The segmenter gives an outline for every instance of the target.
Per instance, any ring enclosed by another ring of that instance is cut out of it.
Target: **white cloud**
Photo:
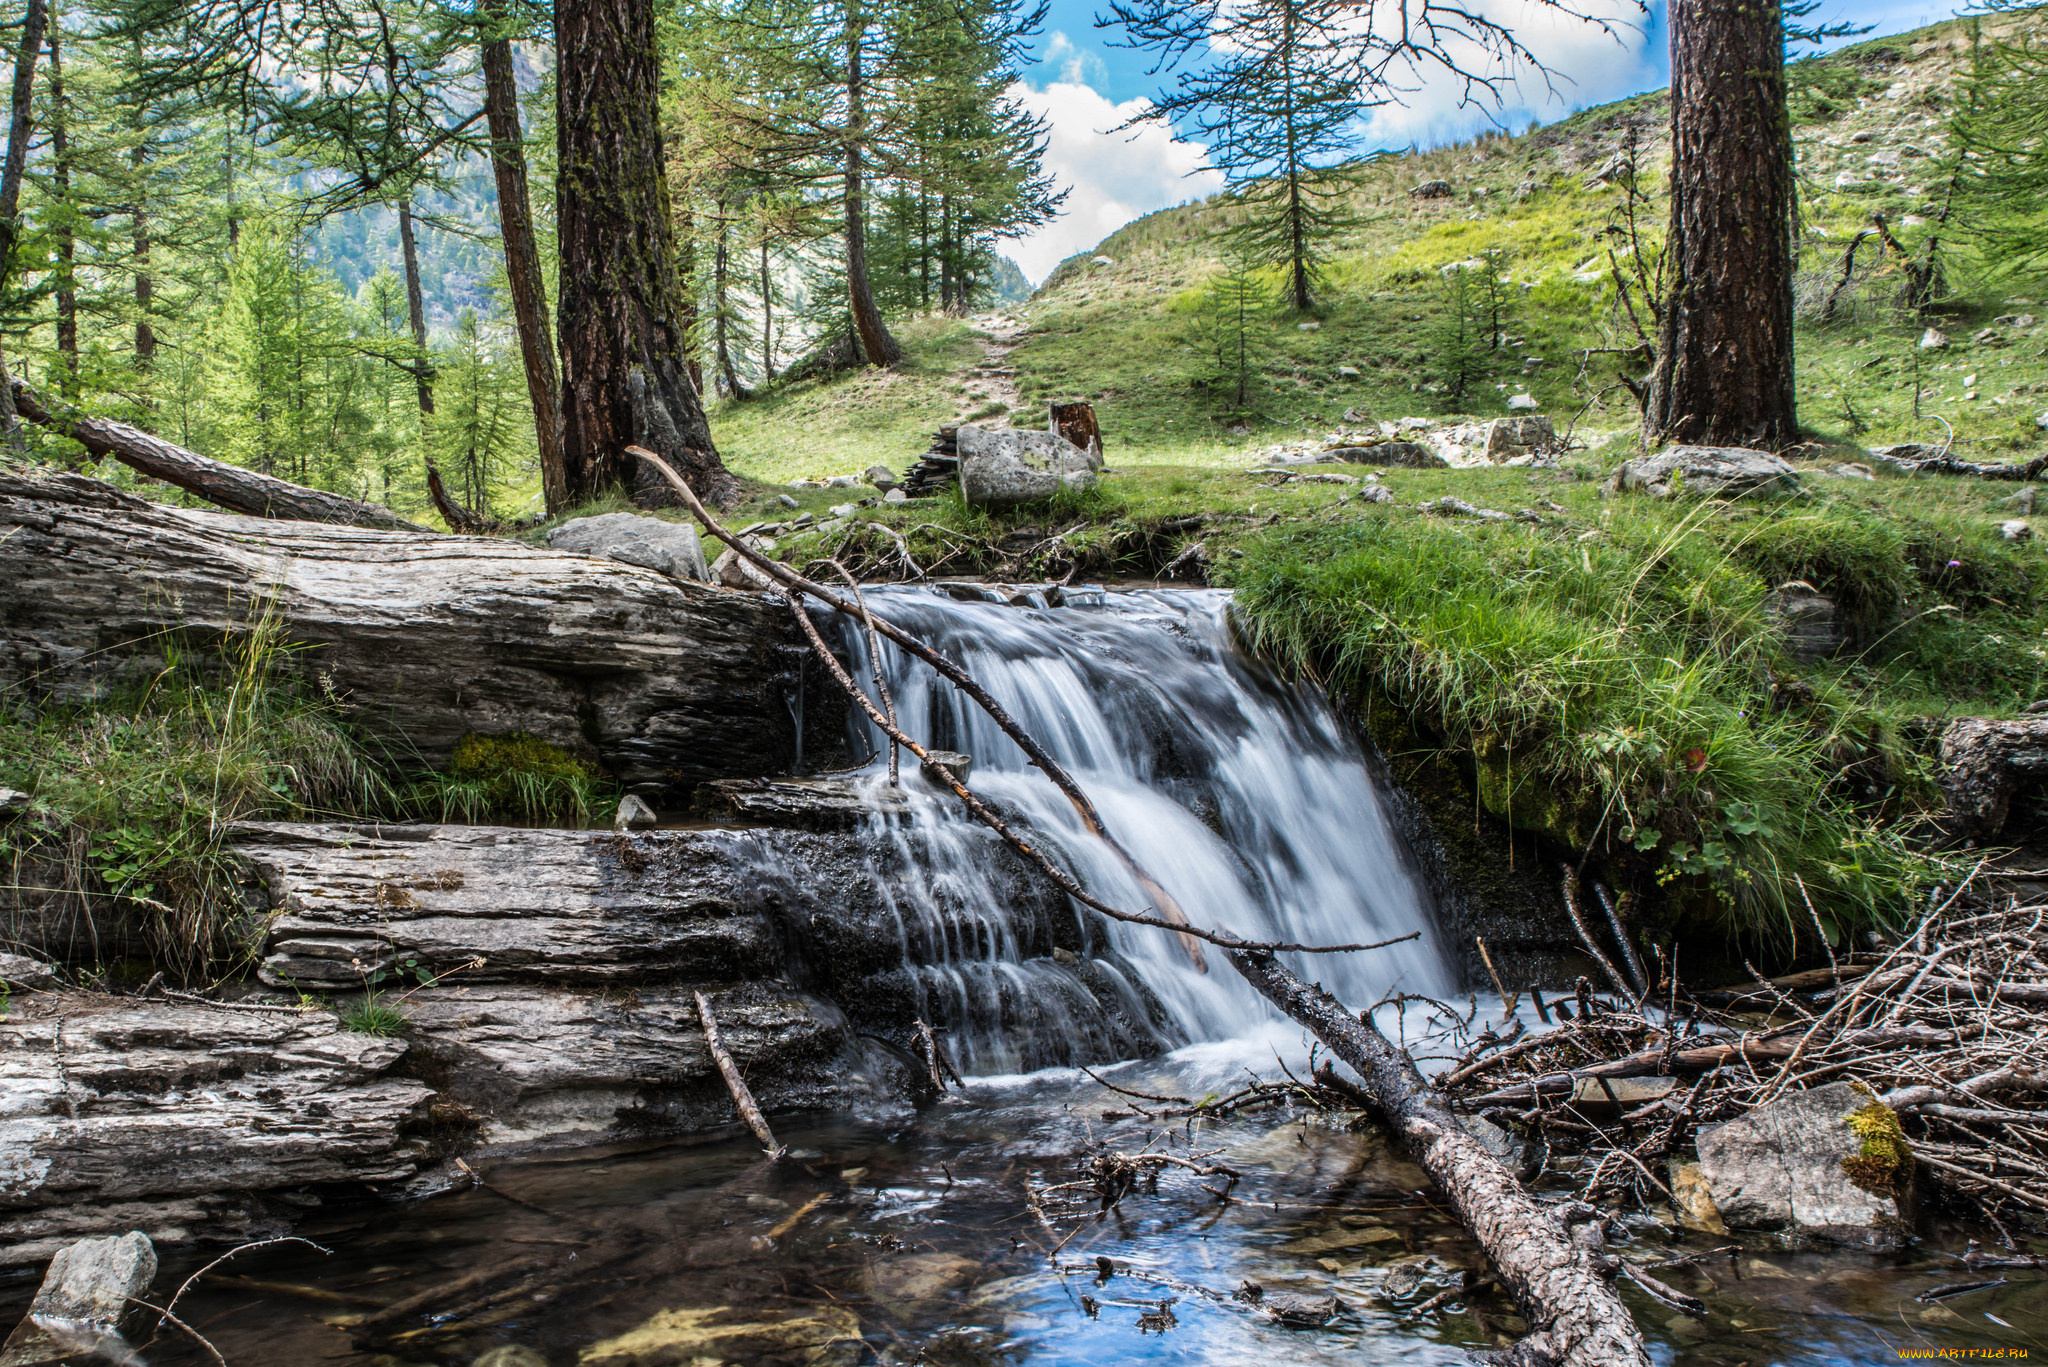
[[[1109,71],[1102,57],[1092,48],[1078,48],[1064,31],[1054,30],[1049,37],[1046,51],[1041,60],[1041,67],[1057,69],[1057,82],[1073,85],[1083,85],[1105,94],[1109,83]]]
[[[1061,216],[1023,240],[1004,242],[999,249],[1016,261],[1034,283],[1039,282],[1064,258],[1091,248],[1120,227],[1148,213],[1213,193],[1223,185],[1221,174],[1208,167],[1205,148],[1173,140],[1166,130],[1151,123],[1121,134],[1109,132],[1148,105],[1142,98],[1116,104],[1084,82],[1063,76],[1039,91],[1022,84],[1011,86],[1010,97],[1047,121],[1049,139],[1044,161],[1060,188],[1070,190]]]

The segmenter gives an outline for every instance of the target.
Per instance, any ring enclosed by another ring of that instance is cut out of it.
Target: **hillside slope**
[[[1245,411],[1221,385],[1203,336],[1203,283],[1218,270],[1218,235],[1237,211],[1224,196],[1148,215],[1061,265],[1014,318],[1026,331],[1011,355],[1017,404],[1033,416],[1050,400],[1085,396],[1096,403],[1115,459],[1228,464],[1231,453],[1352,423],[1410,416],[1502,416],[1518,392],[1593,443],[1634,428],[1634,402],[1618,382],[1622,349],[1637,343],[1609,258],[1654,261],[1665,215],[1666,95],[1658,92],[1590,110],[1521,136],[1494,135],[1437,150],[1383,157],[1361,167],[1352,227],[1330,252],[1319,308],[1304,316],[1273,309],[1260,325],[1261,375]],[[1954,306],[1932,321],[1951,339],[1940,351],[1918,346],[1929,321],[1897,307],[1898,277],[1868,242],[1827,326],[1816,315],[1839,274],[1844,248],[1879,212],[1908,252],[1933,228],[1951,90],[1968,61],[1973,21],[1953,21],[1794,64],[1792,102],[1802,188],[1803,242],[1799,387],[1802,419],[1818,439],[1855,446],[1940,438],[1951,423],[1960,449],[1987,456],[2032,448],[2042,437],[2035,420],[2048,405],[2048,327],[1994,322],[2038,314],[2043,281],[1998,278],[1950,244]],[[899,466],[916,454],[910,431],[876,412],[873,376],[814,382],[718,413],[720,438],[741,472],[774,478],[854,473],[876,460]],[[919,323],[917,363],[888,386],[919,419],[986,413],[980,352],[943,341],[962,324]],[[1500,343],[1468,357],[1461,393],[1443,342],[1462,282],[1469,315],[1489,273],[1500,280]],[[1630,159],[1641,168],[1634,198],[1614,165]],[[1985,33],[2039,20],[2037,12],[1985,22]],[[1449,186],[1438,198],[1410,193],[1433,180]]]

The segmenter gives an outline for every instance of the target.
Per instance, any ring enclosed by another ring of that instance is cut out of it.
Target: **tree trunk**
[[[878,367],[892,366],[902,358],[901,348],[884,324],[869,282],[865,251],[864,178],[864,150],[865,125],[862,57],[866,26],[858,0],[851,0],[846,23],[846,87],[848,100],[843,191],[846,263],[850,314],[868,363]]]
[[[773,332],[773,302],[769,247],[765,235],[760,245],[760,285],[763,313],[762,341],[763,349],[763,385],[772,384],[775,378]]]
[[[427,349],[427,336],[416,240],[410,206],[409,201],[397,207],[409,323],[415,347],[415,355],[412,368],[415,375],[419,408],[424,417],[434,414],[433,377]]]
[[[15,65],[8,147],[0,174],[0,294],[4,294],[11,279],[15,248],[19,238],[18,212],[21,182],[24,176],[31,129],[35,63],[43,45],[47,13],[44,0],[29,0],[21,43]],[[6,376],[4,358],[0,358],[0,392],[0,428],[16,451],[26,450]]]
[[[720,378],[728,395],[735,399],[744,399],[750,396],[737,375],[730,344],[729,257],[730,221],[728,202],[722,199],[718,203],[718,225],[715,249],[713,289],[715,346]]]
[[[1369,1101],[1447,1198],[1529,1320],[1531,1333],[1497,1360],[1510,1364],[1571,1364],[1575,1367],[1648,1367],[1649,1359],[1629,1313],[1600,1264],[1601,1254],[1577,1241],[1551,1210],[1534,1202],[1511,1174],[1460,1123],[1418,1073],[1408,1055],[1318,987],[1307,985],[1262,951],[1231,950],[1228,957],[1235,968],[1282,1011],[1316,1035],[1363,1078]]]
[[[558,60],[558,226],[560,246],[560,348],[563,365],[564,466],[571,499],[588,499],[611,487],[626,487],[645,502],[667,502],[673,495],[644,477],[624,448],[637,442],[664,454],[702,497],[727,505],[738,495],[739,485],[720,462],[696,386],[686,370],[684,324],[687,301],[677,272],[675,232],[659,123],[661,64],[654,37],[652,0],[557,0],[554,22]]]
[[[684,355],[691,384],[701,396],[705,387],[701,360],[699,352],[701,311],[699,302],[696,223],[694,208],[686,198],[678,213],[677,220],[682,298],[682,333],[684,340]]]
[[[150,477],[169,483],[233,513],[284,520],[338,523],[372,528],[418,531],[428,530],[398,517],[388,509],[203,457],[123,423],[86,416],[59,404],[46,407],[33,390],[17,377],[8,386],[16,410],[30,421],[80,442],[95,458],[113,458]]]
[[[1793,342],[1793,175],[1783,60],[1783,17],[1776,0],[1748,6],[1729,0],[1674,0],[1671,10],[1673,156],[1668,254],[1674,274],[1660,329],[1658,356],[1644,396],[1644,439],[1781,448],[1798,441]]]
[[[56,341],[60,359],[59,389],[64,397],[73,401],[78,397],[80,368],[78,344],[75,257],[66,102],[63,83],[59,34],[52,33],[49,43],[51,116],[50,123],[56,208],[54,293],[56,310]]]
[[[507,276],[536,431],[546,512],[559,513],[570,502],[563,463],[558,371],[548,313],[547,291],[534,228],[509,38],[487,28],[481,54],[485,98]],[[481,9],[486,25],[502,22],[503,0],[486,0]]]
[[[136,310],[134,334],[134,366],[139,373],[153,369],[157,341],[151,320],[153,305],[153,279],[151,271],[151,237],[143,172],[146,162],[145,148],[137,147],[131,155],[131,166],[135,174],[134,196],[135,202],[131,218],[134,277],[133,294]]]

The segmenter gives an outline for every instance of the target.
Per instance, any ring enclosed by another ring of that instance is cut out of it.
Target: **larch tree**
[[[1665,247],[1669,283],[1658,323],[1657,355],[1643,394],[1643,439],[1781,449],[1798,441],[1794,355],[1794,177],[1784,63],[1785,21],[1777,0],[1674,0],[1670,7],[1672,148],[1669,223]]]
[[[659,108],[662,74],[651,0],[557,0],[554,19],[557,59],[557,218],[561,260],[558,321],[562,365],[563,461],[568,497],[582,500],[612,488],[645,489],[637,496],[654,502],[654,487],[624,447],[638,443],[667,458],[700,497],[724,506],[738,495],[738,483],[719,460],[699,393],[685,366],[685,293],[678,269],[674,221],[663,155]]]

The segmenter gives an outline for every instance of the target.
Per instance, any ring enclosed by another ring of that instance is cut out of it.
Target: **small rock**
[[[1409,192],[1412,197],[1423,199],[1445,198],[1455,195],[1455,189],[1448,180],[1432,180],[1420,183]]]
[[[2030,525],[2024,519],[2012,519],[2001,522],[1999,530],[2002,539],[2008,542],[2023,542],[2031,539],[2033,535]]]
[[[836,488],[855,488],[860,486],[861,481],[858,477],[850,475],[834,476],[825,481],[823,487]]]
[[[10,1367],[80,1360],[131,1361],[131,1354],[120,1338],[121,1324],[135,1313],[134,1300],[145,1298],[157,1272],[157,1258],[150,1238],[137,1230],[124,1235],[82,1239],[57,1251],[26,1316],[0,1349],[0,1362]]]
[[[1554,426],[1546,415],[1495,420],[1487,425],[1484,449],[1489,459],[1500,461],[1529,450],[1548,450],[1556,441]]]
[[[31,805],[32,799],[28,793],[16,790],[0,787],[0,821],[5,821],[26,812]]]
[[[796,509],[801,506],[796,499],[786,494],[779,494],[777,497],[777,503],[788,509]]]
[[[1987,327],[1974,334],[1971,340],[1978,344],[1990,344],[2002,340],[1997,328]]]
[[[546,534],[549,546],[555,550],[649,568],[675,579],[709,583],[709,570],[694,526],[621,512],[570,520]]]
[[[1507,406],[1512,410],[1534,412],[1539,406],[1537,399],[1532,395],[1525,392],[1514,394],[1507,399]]]
[[[1105,255],[1097,255],[1092,258],[1092,264],[1098,267],[1110,267],[1116,264],[1115,259]]]
[[[1875,135],[1872,130],[1863,129],[1851,134],[1848,141],[1855,144],[1866,144],[1874,141]]]
[[[1859,190],[1869,186],[1874,182],[1849,170],[1838,173],[1834,181],[1834,189],[1842,192]]]
[[[1535,193],[1538,187],[1537,182],[1532,179],[1519,182],[1515,188],[1514,197],[1518,200],[1524,200]]]
[[[11,987],[32,990],[54,987],[58,980],[55,970],[49,965],[28,956],[12,953],[0,952],[0,982]]]
[[[1949,344],[1949,339],[1945,333],[1935,327],[1929,326],[1923,333],[1918,344],[1921,349],[1926,350],[1945,349]]]
[[[538,1350],[525,1345],[508,1344],[492,1348],[474,1360],[472,1367],[548,1367],[546,1357]]]
[[[1698,1162],[1673,1159],[1667,1168],[1678,1222],[1682,1228],[1725,1236],[1728,1230],[1714,1202]]]
[[[1358,495],[1360,501],[1373,504],[1390,503],[1394,501],[1394,497],[1391,491],[1384,486],[1372,485],[1362,489]]]
[[[620,831],[649,829],[658,824],[659,818],[655,811],[639,796],[627,793],[620,801],[613,823],[614,829]]]
[[[1765,600],[1765,613],[1789,656],[1796,662],[1807,664],[1836,655],[1848,644],[1849,635],[1838,606],[1832,598],[1818,592],[1805,582],[1796,581],[1780,586]]]
[[[1360,374],[1359,368],[1348,365],[1339,365],[1336,370],[1337,375],[1344,378],[1357,378]]]
[[[973,770],[973,757],[965,753],[933,749],[927,751],[931,762],[944,765],[962,785],[967,782]],[[933,778],[934,782],[943,783],[942,779]],[[922,763],[920,769],[925,767]]]
[[[911,498],[901,487],[892,487],[882,494],[883,503],[896,504],[907,503]]]
[[[1320,322],[1309,321],[1297,324],[1297,330],[1305,332],[1319,331],[1321,326]]]
[[[1290,1293],[1266,1293],[1257,1302],[1267,1314],[1281,1324],[1297,1327],[1322,1327],[1343,1310],[1342,1303],[1334,1296],[1317,1297]]]
[[[1938,782],[1947,803],[1941,824],[1952,839],[1995,842],[2005,834],[2014,798],[2025,789],[2048,780],[2048,717],[2034,715],[2016,719],[1962,718],[1949,723],[1940,740]]]
[[[831,516],[837,518],[850,518],[858,515],[860,511],[859,505],[850,503],[833,506],[828,510]]]
[[[1813,1241],[1884,1249],[1896,1247],[1910,1228],[1904,1217],[1915,1164],[1893,1113],[1864,1088],[1842,1082],[1784,1095],[1734,1121],[1700,1130],[1698,1145],[1701,1170],[1716,1208],[1729,1228],[1777,1230],[1790,1242]]]
[[[863,476],[866,481],[885,494],[896,486],[898,482],[894,474],[888,467],[877,464],[867,468]]]
[[[1367,446],[1334,448],[1322,453],[1319,459],[1334,463],[1411,468],[1447,468],[1448,462],[1429,446],[1418,442],[1388,441]]]

